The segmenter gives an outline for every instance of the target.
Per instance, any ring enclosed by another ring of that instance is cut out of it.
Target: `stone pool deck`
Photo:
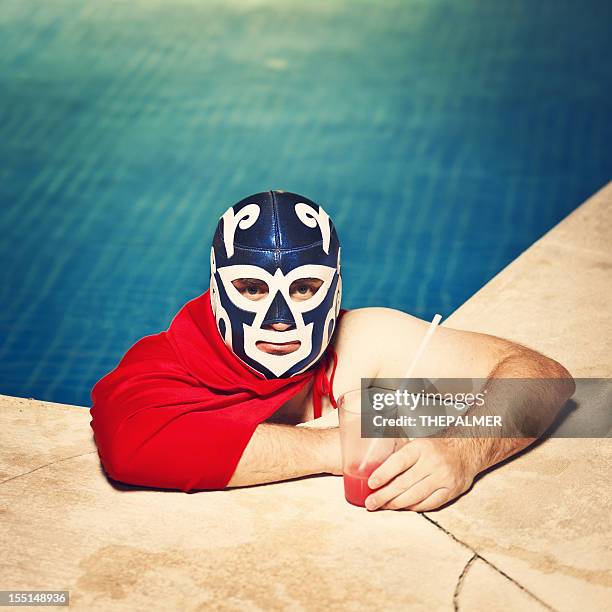
[[[211,609],[234,610],[316,610],[320,609],[427,610],[605,610],[612,602],[610,475],[612,444],[610,439],[551,439],[478,479],[471,492],[443,510],[422,515],[408,512],[367,512],[344,503],[341,477],[315,477],[258,487],[191,494],[111,487],[101,471],[85,408],[0,396],[0,536],[4,547],[0,567],[0,589],[69,589],[72,607],[85,610]],[[575,377],[612,377],[612,182],[550,231],[485,286],[447,320],[448,325],[500,335],[538,349],[564,363]]]

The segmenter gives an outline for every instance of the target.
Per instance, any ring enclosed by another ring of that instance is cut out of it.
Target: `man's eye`
[[[290,293],[294,300],[303,300],[310,299],[318,290],[323,283],[323,281],[319,279],[313,278],[306,281],[303,279],[296,281],[290,285]]]
[[[249,299],[259,299],[265,296],[268,291],[268,287],[266,283],[262,281],[258,281],[254,279],[251,280],[247,279],[238,279],[231,282],[241,294]]]
[[[246,294],[252,296],[262,295],[267,292],[267,287],[259,285],[251,285],[253,284],[242,287],[241,291]]]

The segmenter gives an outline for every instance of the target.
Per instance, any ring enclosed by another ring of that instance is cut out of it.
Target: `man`
[[[189,490],[254,485],[318,473],[341,474],[340,444],[337,427],[307,428],[295,426],[330,413],[343,392],[361,387],[361,379],[402,377],[429,324],[398,310],[375,307],[341,311],[340,243],[332,221],[321,206],[298,194],[274,191],[251,195],[230,208],[220,218],[211,249],[210,291],[183,306],[166,332],[143,338],[130,349],[116,369],[98,382],[92,391],[92,426],[102,463],[111,477],[132,484]],[[412,376],[419,378],[522,378],[555,379],[563,384],[549,385],[542,395],[497,400],[497,409],[521,420],[521,411],[529,410],[530,434],[502,438],[444,437],[398,441],[395,452],[371,474],[368,484],[376,491],[365,500],[367,509],[433,510],[468,490],[477,474],[528,446],[534,439],[531,431],[543,432],[575,389],[570,375],[560,364],[530,349],[494,336],[440,327]]]

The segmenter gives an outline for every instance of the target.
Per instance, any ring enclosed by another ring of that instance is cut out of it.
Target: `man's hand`
[[[419,512],[432,510],[457,497],[469,489],[475,477],[482,468],[474,441],[469,439],[433,438],[419,438],[411,441],[397,440],[401,446],[370,475],[368,486],[376,491],[366,498],[366,506],[367,510],[384,509],[396,510],[405,509]]]

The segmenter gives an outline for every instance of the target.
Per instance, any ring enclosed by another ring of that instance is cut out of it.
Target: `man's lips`
[[[257,348],[262,351],[267,353],[278,354],[287,354],[293,352],[299,348],[301,342],[296,340],[287,342],[277,343],[258,341],[256,343]]]

